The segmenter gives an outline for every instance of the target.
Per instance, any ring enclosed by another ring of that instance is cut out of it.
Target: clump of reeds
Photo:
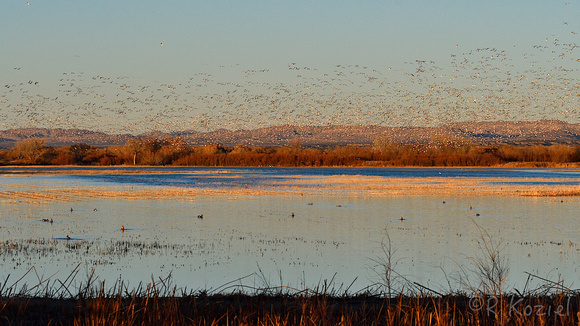
[[[5,280],[0,287],[0,324],[15,325],[43,324],[82,325],[88,324],[111,325],[573,325],[578,323],[580,304],[580,292],[568,289],[562,283],[543,279],[544,283],[541,287],[511,294],[478,292],[472,293],[434,294],[428,289],[417,284],[412,291],[392,296],[366,287],[363,291],[349,292],[350,287],[338,288],[332,286],[332,280],[322,283],[314,289],[298,290],[282,286],[266,287],[245,286],[235,281],[213,291],[189,291],[175,287],[170,275],[130,289],[121,279],[108,288],[91,272],[85,281],[78,284],[74,282],[80,269],[78,265],[65,280],[40,280],[38,285],[29,287]]]

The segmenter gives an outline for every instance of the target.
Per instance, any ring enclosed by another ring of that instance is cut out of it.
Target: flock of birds
[[[44,218],[40,220],[43,222],[53,224],[54,222],[54,220],[52,218],[48,219],[49,218]],[[120,229],[121,232],[124,233],[126,229],[124,225],[122,225]],[[202,219],[204,218],[203,214],[200,214],[196,216],[198,219]],[[73,238],[69,237],[71,236],[67,234],[65,238],[67,240],[72,240]],[[74,210],[71,206],[70,211],[71,213],[75,211]],[[98,210],[95,208],[92,210],[96,212]],[[292,217],[294,217],[294,213],[292,213]]]
[[[52,224],[54,222],[52,218],[50,219],[44,218],[40,221]],[[121,232],[124,233],[126,229],[124,225],[122,225],[120,229]],[[200,214],[196,216],[199,220],[204,218],[203,214]],[[407,219],[401,216],[399,220],[402,222],[407,220]],[[294,212],[290,213],[290,217],[294,218],[296,216]],[[66,237],[67,241],[72,239],[68,234]],[[70,210],[71,214],[74,210],[71,206]],[[476,212],[475,216],[480,216],[480,214]],[[474,208],[470,205],[469,208],[471,210]],[[342,207],[342,205],[337,205],[338,208]],[[313,203],[308,203],[308,205],[313,205]],[[442,203],[444,204],[447,202],[443,201]],[[96,207],[93,211],[97,211]],[[563,202],[563,200],[560,201]]]
[[[524,51],[516,47],[504,50],[490,47],[464,50],[458,44],[445,62],[419,59],[405,62],[397,68],[338,64],[327,67],[310,67],[291,62],[285,67],[246,69],[240,64],[212,68],[172,82],[150,81],[130,76],[89,75],[81,71],[65,71],[52,82],[40,81],[25,66],[12,68],[19,81],[4,81],[0,91],[0,129],[31,127],[86,129],[111,133],[141,133],[155,130],[167,132],[187,130],[210,131],[222,128],[234,130],[251,129],[276,125],[346,125],[431,126],[458,121],[524,120],[557,119],[573,123],[580,123],[580,110],[577,104],[580,99],[580,57],[577,32],[571,30],[566,37],[551,36]]]

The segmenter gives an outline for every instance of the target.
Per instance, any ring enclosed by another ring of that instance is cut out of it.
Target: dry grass
[[[375,197],[423,195],[470,196],[522,196],[557,197],[580,196],[580,185],[558,183],[578,181],[574,179],[551,179],[529,178],[525,179],[477,178],[438,178],[434,177],[418,178],[396,178],[338,175],[340,176],[308,177],[298,176],[264,186],[222,188],[218,187],[195,188],[185,187],[141,187],[119,186],[88,187],[63,185],[50,186],[24,185],[16,184],[6,185],[0,193],[0,198],[5,205],[22,201],[33,204],[47,204],[52,201],[74,201],[89,198],[119,198],[133,200],[191,200],[201,196],[223,196],[228,197],[251,196],[272,196],[315,195],[320,194],[337,196],[360,197]]]
[[[0,323],[8,325],[241,325],[440,325],[574,325],[578,323],[580,303],[580,295],[576,293],[564,293],[540,296],[503,295],[499,297],[458,294],[454,295],[434,296],[418,293],[413,296],[384,297],[367,293],[350,296],[314,291],[303,291],[295,293],[261,294],[248,295],[243,293],[210,294],[202,292],[179,295],[178,290],[164,287],[158,283],[152,283],[138,291],[126,292],[122,284],[106,292],[103,288],[88,296],[81,295],[65,298],[35,297],[18,296],[10,297],[0,296]]]
[[[209,292],[205,291],[188,291],[173,284],[171,277],[152,279],[151,283],[131,288],[120,279],[107,288],[94,274],[94,268],[81,283],[74,281],[80,270],[81,263],[63,280],[41,277],[33,267],[27,272],[37,277],[38,284],[29,286],[20,282],[26,275],[15,281],[6,276],[0,279],[0,324],[7,325],[261,325],[493,325],[580,325],[580,291],[567,288],[562,281],[555,282],[528,274],[545,282],[540,286],[507,293],[502,285],[504,273],[501,249],[485,230],[481,229],[480,255],[476,255],[474,260],[475,272],[481,276],[483,285],[457,290],[450,289],[448,293],[438,293],[420,284],[402,278],[401,286],[391,286],[392,274],[388,274],[383,281],[388,283],[355,291],[350,290],[351,286],[337,290],[325,282],[314,289],[299,290],[286,287],[272,287],[260,271],[265,286],[261,288],[244,285],[241,278]],[[377,261],[387,273],[396,273],[396,257],[387,233],[383,249],[386,260]],[[376,289],[384,288],[386,284],[388,292]]]
[[[344,191],[359,195],[372,196],[424,195],[438,195],[443,194],[460,196],[465,195],[474,196],[580,196],[580,185],[564,185],[556,183],[571,182],[578,182],[574,179],[552,179],[530,178],[525,179],[509,178],[439,178],[435,177],[417,178],[392,178],[357,176],[331,176],[322,178],[307,178],[299,181],[304,184],[313,186],[326,191]],[[543,184],[530,184],[532,183],[545,183]]]

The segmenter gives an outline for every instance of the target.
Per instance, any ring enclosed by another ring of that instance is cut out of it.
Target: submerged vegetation
[[[505,283],[509,270],[509,261],[502,251],[501,241],[495,241],[487,231],[474,222],[479,231],[478,246],[473,257],[469,257],[457,280],[458,288],[450,287],[446,290],[435,290],[411,280],[397,271],[398,254],[392,243],[387,228],[382,246],[383,256],[373,260],[380,282],[358,290],[351,288],[357,279],[349,285],[336,287],[333,279],[321,281],[315,288],[298,289],[282,285],[273,285],[258,266],[258,272],[232,281],[214,289],[193,291],[175,286],[171,273],[165,277],[152,278],[149,284],[139,283],[135,288],[120,278],[111,285],[99,280],[93,268],[80,282],[81,263],[63,280],[41,277],[33,266],[26,274],[15,280],[8,275],[0,279],[0,324],[13,325],[223,325],[580,325],[580,290],[573,290],[562,280],[555,281],[528,273],[528,281],[523,289],[507,289]],[[24,284],[22,280],[31,274],[38,282],[32,285]],[[245,284],[251,276],[255,284]]]
[[[201,146],[191,146],[178,137],[161,139],[150,137],[129,139],[125,145],[100,148],[81,143],[57,148],[45,146],[44,140],[37,138],[28,138],[17,143],[9,150],[0,150],[0,164],[5,165],[166,165],[187,166],[494,166],[512,164],[535,166],[577,165],[580,160],[580,146],[576,145],[551,144],[547,145],[475,145],[465,139],[449,137],[436,137],[425,143],[413,143],[407,144],[395,143],[386,138],[377,138],[372,146],[350,145],[325,148],[307,148],[302,146],[299,140],[292,141],[284,147],[261,147],[240,145],[232,147],[228,147],[217,144],[209,144]]]

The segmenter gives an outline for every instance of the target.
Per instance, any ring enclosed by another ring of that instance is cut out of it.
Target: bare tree
[[[20,141],[15,144],[11,151],[13,158],[27,164],[36,164],[40,163],[42,156],[46,153],[47,149],[45,145],[45,141],[41,138],[31,137]]]

